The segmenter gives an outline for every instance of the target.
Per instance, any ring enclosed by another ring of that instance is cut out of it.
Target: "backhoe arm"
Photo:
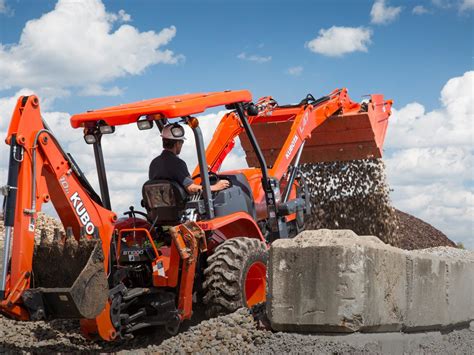
[[[229,112],[222,117],[210,143],[206,149],[206,159],[210,172],[216,173],[220,168],[224,159],[233,148],[235,145],[235,138],[244,130],[237,115],[233,112]],[[199,173],[199,166],[197,166],[193,172],[192,177]]]
[[[53,134],[41,119],[39,101],[36,96],[25,96],[19,98],[10,124],[6,141],[10,145],[14,144],[16,151],[12,161],[19,162],[16,181],[8,181],[16,191],[16,201],[7,201],[5,213],[13,215],[12,233],[6,237],[11,239],[11,257],[8,248],[4,249],[4,259],[10,261],[2,279],[4,294],[0,301],[0,311],[21,319],[40,317],[41,312],[28,306],[24,296],[36,297],[34,292],[28,290],[39,285],[33,285],[33,257],[35,246],[35,235],[37,216],[43,204],[51,200],[64,227],[72,229],[74,236],[79,242],[81,238],[97,240],[101,246],[100,250],[103,260],[103,271],[107,272],[109,263],[109,252],[116,214],[102,207],[98,198],[92,190],[78,168],[61,148]],[[108,315],[103,304],[95,307],[101,310],[91,318],[97,317],[97,327],[99,332],[109,331],[111,324],[107,324]],[[64,264],[70,260],[63,260],[50,260],[50,267],[57,269],[57,273],[62,273]],[[79,297],[87,298],[87,291]],[[86,307],[87,300],[83,299],[83,306]],[[95,296],[99,299],[103,299],[103,295]],[[43,297],[45,304],[50,301]],[[111,338],[109,333],[105,338]]]

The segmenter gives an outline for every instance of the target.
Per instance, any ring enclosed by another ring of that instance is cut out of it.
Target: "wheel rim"
[[[245,281],[245,293],[247,306],[251,307],[266,300],[266,266],[261,262],[256,262],[252,264],[247,273]]]

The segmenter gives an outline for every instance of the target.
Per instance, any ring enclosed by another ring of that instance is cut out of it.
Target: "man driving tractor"
[[[202,191],[202,186],[194,183],[190,175],[189,171],[185,162],[178,157],[181,151],[185,139],[185,132],[183,127],[177,123],[166,125],[161,134],[163,145],[163,152],[151,162],[149,169],[149,180],[157,180],[161,179],[172,180],[177,182],[184,187],[189,194],[193,194]],[[220,179],[217,183],[211,186],[211,191],[219,191],[229,187],[229,181]]]

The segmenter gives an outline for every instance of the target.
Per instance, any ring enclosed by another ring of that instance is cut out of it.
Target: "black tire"
[[[206,307],[206,316],[211,317],[230,313],[242,307],[248,307],[247,301],[246,288],[245,286],[249,270],[253,267],[254,271],[256,267],[260,271],[263,263],[265,269],[263,273],[265,276],[268,256],[268,252],[265,243],[253,238],[242,237],[238,237],[226,241],[216,248],[214,254],[207,259],[208,266],[204,271],[205,281],[203,285],[205,295],[203,300]]]

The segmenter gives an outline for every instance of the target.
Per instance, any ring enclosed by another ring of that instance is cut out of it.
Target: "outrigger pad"
[[[92,319],[99,315],[103,310],[108,299],[108,284],[104,266],[104,257],[100,240],[82,240],[78,243],[73,240],[63,244],[55,241],[51,244],[40,244],[35,251],[33,273],[35,274],[34,279],[37,283],[35,287],[24,292],[23,300],[30,313],[32,319],[81,318]],[[79,270],[72,270],[75,266]]]

